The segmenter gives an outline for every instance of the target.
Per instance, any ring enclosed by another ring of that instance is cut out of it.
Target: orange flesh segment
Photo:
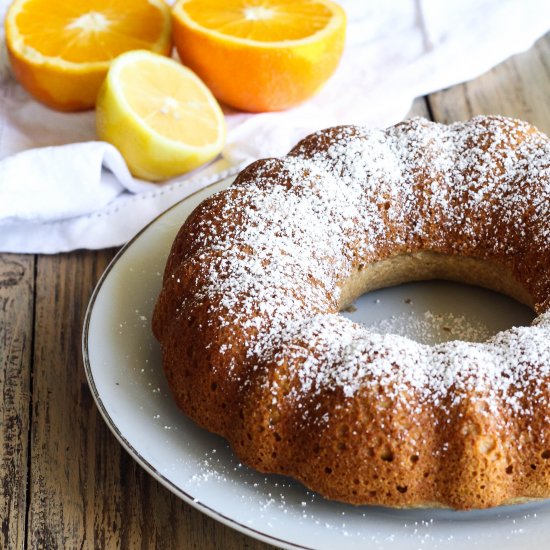
[[[193,0],[184,4],[183,8],[192,20],[205,28],[236,37],[261,42],[279,42],[306,38],[325,28],[327,24],[333,16],[332,11],[324,5],[313,1],[271,0]]]
[[[218,125],[203,91],[194,80],[177,70],[172,70],[164,64],[143,63],[143,69],[138,71],[135,66],[130,69],[126,67],[121,69],[119,77],[122,92],[128,104],[153,130],[169,139],[183,142],[191,146],[198,147],[213,143],[218,139]]]
[[[48,57],[59,57],[71,62],[86,62],[107,61],[130,49],[150,48],[151,44],[156,42],[162,33],[163,25],[162,13],[153,5],[140,5],[130,0],[94,0],[93,6],[79,6],[75,3],[46,0],[29,0],[16,17],[16,24],[26,46],[30,47]]]

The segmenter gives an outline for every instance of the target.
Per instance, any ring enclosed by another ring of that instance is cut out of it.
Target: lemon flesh
[[[133,51],[122,55],[113,62],[98,97],[96,112],[96,124],[98,137],[113,144],[122,154],[132,174],[137,177],[153,181],[164,180],[187,172],[207,162],[220,153],[225,140],[225,122],[220,106],[203,82],[190,70],[173,60],[145,51]]]

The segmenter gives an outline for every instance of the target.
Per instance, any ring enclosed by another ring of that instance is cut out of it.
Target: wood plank
[[[33,256],[2,254],[0,258],[0,392],[2,399],[0,410],[0,517],[1,521],[0,548],[23,548],[25,540],[25,520],[27,496],[27,470],[32,349],[34,270],[35,260]]]
[[[420,116],[425,118],[432,119],[430,114],[428,105],[426,97],[421,97],[415,99],[408,114],[407,114],[406,118],[411,118]]]
[[[85,309],[94,286],[113,253],[105,252],[81,252],[38,259],[37,280],[35,367],[31,448],[32,458],[28,536],[29,547],[66,548],[188,548],[237,550],[243,548],[257,550],[271,548],[224,526],[195,510],[173,495],[138,466],[120,446],[99,415],[86,382],[80,353],[81,330]]]
[[[86,306],[94,284],[112,256],[112,251],[97,252],[80,252],[56,256],[40,256],[37,261],[37,287],[36,292],[33,397],[33,413],[31,431],[30,503],[27,530],[29,548],[78,548],[93,540],[95,493],[104,490],[101,486],[96,487],[96,453],[104,447],[105,433],[97,430],[100,420],[87,385],[81,359],[81,329]],[[113,521],[107,513],[104,521]]]
[[[464,120],[478,114],[498,114],[527,120],[550,135],[550,102],[547,97],[550,86],[550,33],[538,41],[535,46],[526,52],[515,56],[502,63],[489,72],[470,82],[430,95],[428,99],[435,120],[447,123],[457,120]]]

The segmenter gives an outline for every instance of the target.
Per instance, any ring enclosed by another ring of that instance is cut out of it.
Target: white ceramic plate
[[[176,232],[190,212],[208,195],[225,187],[229,182],[223,181],[193,195],[166,212],[146,228],[117,255],[101,279],[92,297],[85,320],[83,350],[86,372],[94,398],[105,420],[119,441],[141,466],[174,493],[194,507],[229,526],[261,540],[286,548],[345,549],[464,549],[493,547],[503,550],[533,547],[548,548],[550,541],[550,501],[471,513],[435,510],[402,511],[373,507],[355,507],[325,500],[288,478],[262,475],[242,465],[222,439],[199,428],[177,409],[171,398],[162,373],[159,349],[150,329],[151,314],[159,290],[166,257]],[[360,300],[359,311],[348,314],[351,318],[378,326],[382,330],[399,330],[410,324],[421,338],[429,339],[430,327],[450,333],[464,331],[472,335],[487,330],[494,331],[512,324],[529,322],[532,314],[506,298],[491,295],[491,308],[479,307],[487,302],[487,291],[446,283],[419,283],[371,293]]]

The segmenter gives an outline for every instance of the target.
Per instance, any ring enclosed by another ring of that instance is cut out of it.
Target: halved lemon
[[[339,5],[329,0],[179,0],[173,8],[173,38],[181,60],[201,77],[219,100],[235,108],[253,112],[285,109],[299,103],[312,96],[334,72],[340,59],[345,40],[346,14]]]
[[[222,149],[225,138],[225,123],[222,111],[216,100],[201,80],[189,69],[171,59],[145,51],[138,50],[123,54],[112,63],[99,95],[96,109],[97,133],[100,139],[110,142],[119,149],[133,174],[138,177],[154,181],[166,179],[194,169],[215,157]]]
[[[5,22],[6,40],[9,56],[16,77],[31,95],[47,105],[58,110],[69,111],[93,108],[99,88],[104,79],[112,59],[126,51],[136,49],[146,49],[167,55],[171,52],[170,7],[162,0],[15,0],[8,10]]]

